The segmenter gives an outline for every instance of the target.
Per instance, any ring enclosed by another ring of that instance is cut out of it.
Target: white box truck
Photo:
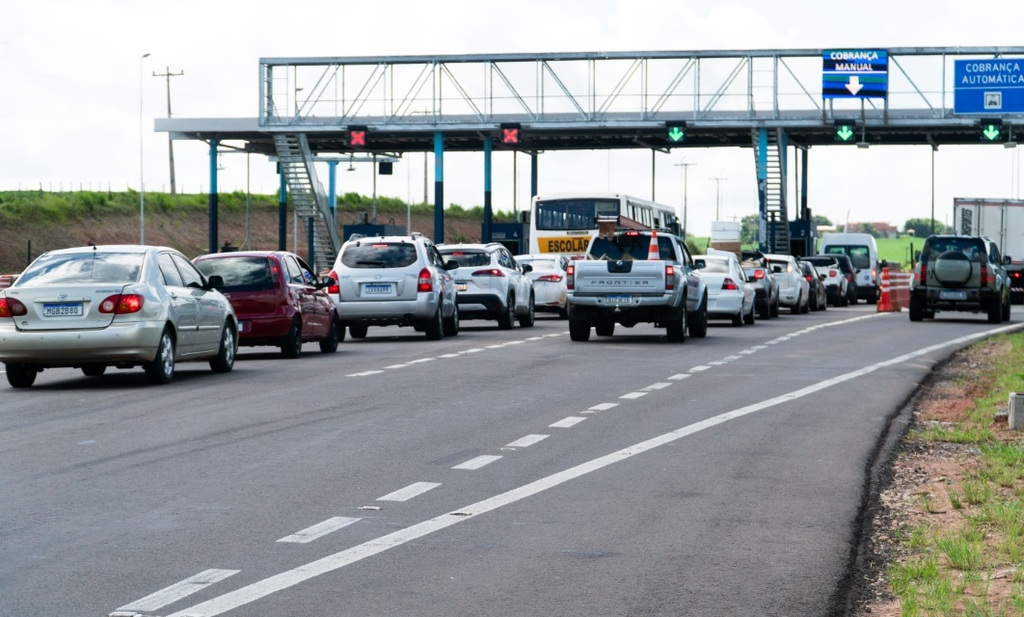
[[[957,234],[965,235],[986,236],[996,242],[1004,258],[1009,256],[1012,262],[1005,267],[1011,283],[1011,300],[1017,304],[1024,303],[1024,200],[991,198],[954,198],[954,229]]]

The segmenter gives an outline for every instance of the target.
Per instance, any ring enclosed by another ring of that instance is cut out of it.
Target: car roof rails
[[[413,231],[408,235],[413,238],[419,238],[424,237],[422,233],[417,231]]]

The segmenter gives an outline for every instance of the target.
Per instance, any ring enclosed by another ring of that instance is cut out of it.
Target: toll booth
[[[484,226],[481,227],[481,237],[483,242],[499,242],[507,248],[515,255],[527,253],[529,245],[529,228],[528,224],[522,223],[492,223],[491,228],[491,236],[490,240],[484,237]]]
[[[789,222],[790,244],[790,254],[796,257],[805,257],[817,254],[817,226],[812,220],[800,219]]]
[[[343,231],[342,242],[346,241],[354,234],[360,234],[364,236],[399,235],[406,235],[407,233],[405,226],[393,225],[355,224],[353,225],[343,225]]]

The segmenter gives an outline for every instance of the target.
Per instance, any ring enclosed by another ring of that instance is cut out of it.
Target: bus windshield
[[[615,199],[580,198],[582,199],[564,199],[542,200],[537,202],[534,215],[536,229],[550,231],[589,230],[597,230],[597,217],[601,215],[619,217],[620,201]]]

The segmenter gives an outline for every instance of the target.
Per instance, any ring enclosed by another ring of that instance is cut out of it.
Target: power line
[[[173,74],[167,66],[166,73],[160,74],[153,72],[153,77],[162,77],[166,79],[167,105],[167,117],[171,118],[172,114],[171,107],[171,94],[170,81],[171,77],[180,76],[184,75],[183,70]],[[170,194],[175,196],[176,192],[175,167],[174,163],[173,142],[170,132],[168,135],[169,157],[170,181]]]

